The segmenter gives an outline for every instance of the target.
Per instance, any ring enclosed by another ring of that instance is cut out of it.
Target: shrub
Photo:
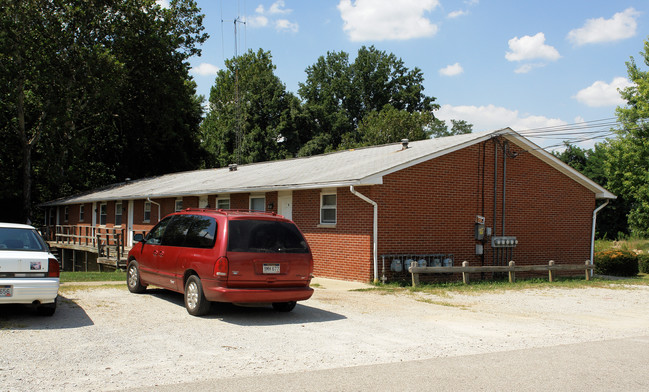
[[[594,255],[595,274],[621,276],[636,276],[639,270],[638,257],[634,252],[623,250],[614,250],[616,249],[598,252]]]
[[[638,255],[638,259],[639,269],[640,272],[649,274],[649,254],[640,254],[642,255]]]

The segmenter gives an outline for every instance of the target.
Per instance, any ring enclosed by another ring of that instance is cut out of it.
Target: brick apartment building
[[[514,259],[518,265],[557,263],[582,263],[592,257],[593,227],[598,206],[615,196],[514,131],[507,129],[342,151],[318,156],[172,174],[118,184],[81,195],[48,202],[43,205],[47,212],[46,224],[54,234],[56,226],[97,229],[116,227],[123,231],[126,245],[131,245],[133,233],[150,230],[166,214],[189,207],[204,208],[254,209],[275,212],[293,219],[306,236],[314,254],[316,276],[347,280],[366,281],[403,277],[405,260],[421,260],[425,264],[469,261],[470,265],[499,265]],[[493,246],[492,239],[514,240],[505,249]]]

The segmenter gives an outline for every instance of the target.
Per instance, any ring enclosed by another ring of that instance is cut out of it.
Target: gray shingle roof
[[[43,206],[49,206],[115,200],[133,200],[137,199],[244,192],[262,192],[286,189],[308,189],[356,185],[367,185],[380,184],[385,175],[488,139],[495,135],[502,135],[530,147],[529,151],[590,189],[600,198],[614,198],[615,196],[507,127],[506,129],[468,134],[410,142],[407,149],[402,149],[400,143],[349,150],[309,157],[242,165],[238,166],[237,171],[230,171],[228,167],[175,173],[118,184],[83,194],[44,203]]]

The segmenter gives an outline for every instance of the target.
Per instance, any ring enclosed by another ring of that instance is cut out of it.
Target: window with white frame
[[[65,206],[64,209],[64,222],[68,222],[69,220],[69,206]]]
[[[81,204],[79,208],[79,221],[82,222],[84,221],[85,217],[85,205]]]
[[[151,218],[151,202],[147,201],[145,201],[144,204],[144,208],[143,223],[149,223]]]
[[[122,202],[116,202],[115,207],[115,225],[117,226],[121,226],[122,222],[122,218],[123,208]]]
[[[178,212],[182,210],[183,208],[183,200],[181,199],[177,199],[175,202],[175,212]]]
[[[218,198],[216,201],[217,205],[216,208],[219,209],[230,209],[230,199],[228,198]]]
[[[259,211],[265,211],[265,196],[250,196],[250,210]]]
[[[337,196],[334,190],[334,192],[321,193],[320,218],[320,224],[337,224]]]
[[[100,225],[106,225],[107,221],[107,204],[105,203],[101,203],[100,206]]]

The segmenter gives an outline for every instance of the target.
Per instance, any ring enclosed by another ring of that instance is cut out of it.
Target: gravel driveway
[[[87,288],[75,290],[63,288],[59,307],[53,318],[41,318],[22,308],[0,306],[0,391],[72,391],[111,390],[272,373],[281,373],[493,352],[628,337],[649,334],[649,287],[563,289],[559,288],[437,297],[429,295],[386,295],[376,292],[349,291],[366,285],[316,278],[317,288],[312,300],[300,302],[292,313],[278,313],[268,307],[213,306],[210,314],[202,318],[192,317],[185,311],[181,294],[152,289],[141,295],[130,294],[124,286]]]

